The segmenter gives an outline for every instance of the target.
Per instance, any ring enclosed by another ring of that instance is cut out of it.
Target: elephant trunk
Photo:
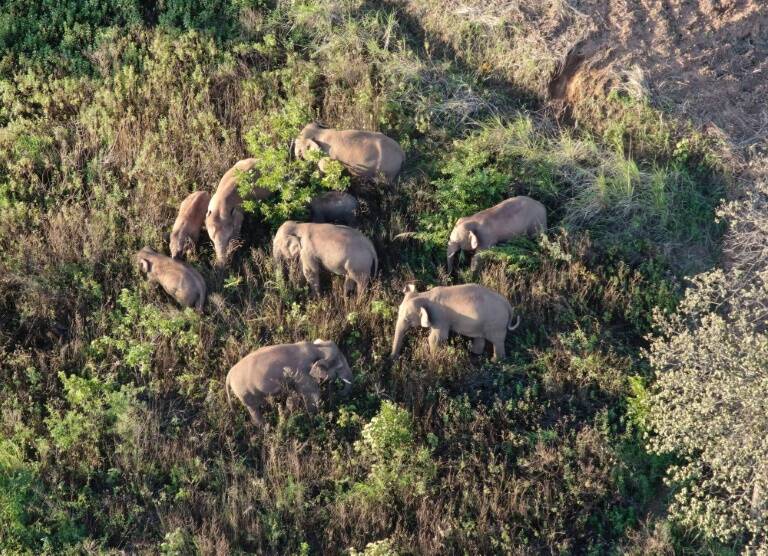
[[[395,330],[392,349],[391,354],[391,358],[393,359],[397,358],[401,350],[404,339],[405,334],[408,329],[408,325],[404,319],[398,319]]]
[[[225,266],[228,258],[228,243],[218,239],[214,243],[214,249],[216,257],[215,266],[220,267]]]
[[[454,242],[449,242],[447,249],[447,270],[450,275],[453,268],[453,263],[456,256],[460,249],[460,245]]]

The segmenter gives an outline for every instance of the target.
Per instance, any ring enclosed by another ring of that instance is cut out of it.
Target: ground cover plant
[[[554,69],[518,47],[515,65],[506,64],[466,26],[453,30],[422,2],[414,6],[353,0],[279,2],[202,0],[43,3],[15,0],[2,7],[0,25],[0,434],[0,553],[366,553],[635,553],[741,549],[765,533],[757,521],[738,531],[697,518],[698,506],[682,504],[681,520],[665,513],[681,505],[679,485],[662,482],[668,468],[691,476],[676,439],[650,364],[666,355],[658,343],[646,358],[650,333],[674,331],[687,275],[712,270],[719,261],[723,227],[715,215],[731,179],[714,140],[618,89],[561,120],[546,108],[541,79]],[[241,247],[228,267],[216,268],[206,234],[188,260],[203,274],[211,292],[203,314],[177,308],[162,292],[142,282],[131,256],[145,244],[162,251],[180,200],[196,188],[212,191],[224,171],[246,155],[257,158],[258,178],[242,175],[239,188],[263,187],[278,193],[267,203],[248,203]],[[349,189],[363,199],[362,230],[376,244],[382,271],[362,299],[344,299],[340,281],[328,281],[320,298],[281,279],[270,255],[272,233],[286,218],[305,219],[307,201],[320,191]],[[318,338],[335,340],[356,374],[352,394],[311,415],[273,403],[266,431],[254,430],[242,408],[228,409],[223,382],[229,367],[260,346]],[[428,353],[424,336],[413,330],[397,363],[387,359],[402,288],[475,281],[503,293],[522,316],[522,326],[507,338],[507,360],[470,356],[466,339],[456,338],[435,356]],[[304,124],[314,118],[335,127],[381,130],[404,146],[407,162],[397,185],[360,183],[335,166],[322,175],[313,161],[291,160],[287,145]],[[538,240],[520,239],[488,251],[474,272],[464,264],[456,277],[444,272],[445,243],[455,219],[523,193],[542,201],[548,208],[550,229]],[[510,36],[500,30],[488,38],[504,53]],[[661,434],[646,452],[648,433]]]

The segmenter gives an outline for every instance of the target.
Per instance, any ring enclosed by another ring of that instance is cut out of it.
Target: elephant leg
[[[447,340],[448,335],[448,331],[435,328],[433,328],[430,333],[428,340],[430,351],[433,355],[436,353],[439,345]]]
[[[351,276],[347,275],[344,282],[344,295],[347,297],[351,295],[355,289],[356,283],[354,279]]]
[[[353,274],[352,278],[356,285],[358,298],[362,296],[366,290],[370,279],[370,276],[367,274]]]
[[[320,290],[319,267],[315,261],[307,257],[302,257],[301,264],[303,274],[309,285],[311,290],[314,295],[320,295]]]
[[[483,337],[479,337],[475,338],[472,338],[471,353],[477,355],[481,355],[485,351],[486,339]]]
[[[505,339],[506,335],[501,336],[490,340],[492,342],[494,349],[494,355],[491,361],[497,362],[505,358]]]
[[[248,411],[252,421],[256,426],[262,427],[265,425],[265,421],[260,411],[260,407],[263,400],[260,395],[253,393],[247,393],[242,400]]]

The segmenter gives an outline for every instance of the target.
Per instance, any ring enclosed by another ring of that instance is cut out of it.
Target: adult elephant
[[[525,235],[532,236],[546,230],[547,222],[546,209],[543,204],[527,196],[518,196],[506,200],[494,206],[470,216],[459,218],[450,235],[447,250],[447,271],[451,273],[455,256],[461,251],[474,254],[479,251],[509,240],[517,236]]]
[[[253,158],[240,160],[228,170],[221,179],[213,196],[211,197],[205,219],[205,226],[214,246],[217,266],[222,266],[226,264],[230,253],[230,245],[233,240],[239,237],[244,217],[242,206],[243,200],[239,193],[237,186],[239,177],[242,173],[252,171],[257,161]],[[271,191],[261,188],[253,188],[247,199],[263,200],[271,195]]]
[[[381,133],[361,130],[339,130],[324,127],[315,122],[305,126],[291,144],[291,153],[298,158],[307,159],[311,151],[319,151],[329,159],[338,161],[348,169],[354,176],[372,179],[381,176],[388,182],[393,183],[399,173],[405,158],[404,152],[396,141]],[[320,170],[324,172],[325,158],[319,164]]]
[[[338,378],[345,384],[341,395],[347,395],[352,387],[353,374],[345,357],[333,341],[318,339],[313,342],[304,342],[274,345],[261,348],[247,355],[231,368],[227,375],[225,383],[227,399],[231,407],[230,389],[246,407],[254,424],[261,426],[265,424],[260,409],[265,398],[283,391],[285,386],[289,385],[301,395],[310,411],[318,411],[320,400],[320,388],[318,384]]]

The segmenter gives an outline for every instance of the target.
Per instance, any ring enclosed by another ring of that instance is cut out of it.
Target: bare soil
[[[549,93],[554,100],[573,101],[576,96],[597,92],[584,89],[620,87],[639,95],[649,95],[654,103],[667,110],[687,117],[704,128],[716,128],[739,150],[750,150],[768,139],[768,0],[571,0],[570,6],[580,16],[571,20],[582,26],[582,39],[570,49],[561,66],[561,70],[550,82]]]

